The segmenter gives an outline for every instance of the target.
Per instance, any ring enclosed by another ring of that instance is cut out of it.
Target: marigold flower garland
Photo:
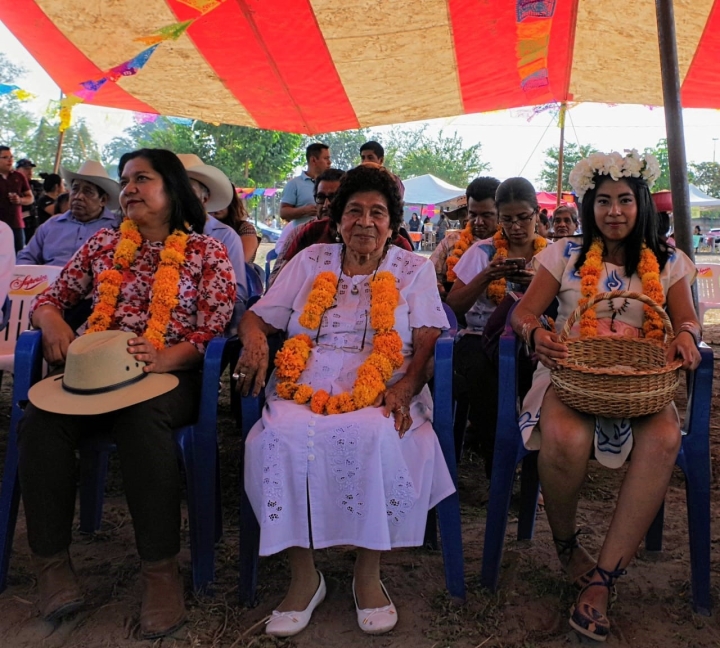
[[[491,301],[497,305],[505,298],[507,282],[505,276],[490,283],[487,289],[487,296]],[[503,237],[503,230],[499,227],[493,237],[493,244],[496,250],[496,256],[503,258],[507,258],[509,245],[507,239]],[[547,241],[544,237],[536,236],[533,245],[533,257],[547,247]]]
[[[446,264],[447,271],[446,274],[446,281],[453,282],[458,278],[454,271],[455,266],[466,251],[471,247],[474,242],[474,237],[472,233],[472,226],[469,221],[466,226],[462,231],[457,241],[451,254],[447,257]]]
[[[188,235],[180,230],[176,230],[166,238],[163,249],[160,254],[160,263],[153,282],[152,291],[153,296],[149,308],[150,317],[143,335],[158,350],[165,347],[165,336],[173,308],[177,307],[180,276],[180,268],[184,262]],[[98,290],[99,300],[89,318],[86,333],[93,333],[107,330],[112,324],[123,279],[123,272],[129,269],[142,242],[142,237],[135,223],[129,219],[125,219],[120,226],[121,237],[113,256],[113,267],[100,273]]]
[[[579,304],[583,306],[597,294],[602,270],[602,258],[604,251],[604,244],[601,238],[594,238],[580,272],[582,297]],[[637,271],[642,283],[643,293],[661,306],[665,303],[664,291],[660,282],[660,271],[657,259],[653,252],[643,243]],[[660,316],[649,306],[643,305],[644,315],[643,330],[645,338],[664,340],[664,328]],[[597,335],[597,318],[594,306],[584,312],[580,321],[580,332],[581,338],[593,337]]]
[[[395,310],[399,302],[399,293],[392,273],[384,271],[378,273],[370,282],[371,295],[370,324],[374,332],[373,351],[361,365],[351,393],[345,392],[332,396],[324,390],[315,391],[308,385],[298,383],[310,357],[313,343],[307,334],[298,334],[288,339],[276,356],[275,360],[278,396],[287,400],[293,399],[299,404],[309,403],[312,411],[318,414],[334,414],[354,411],[372,405],[383,391],[394,370],[403,365],[402,340],[395,329]],[[337,289],[337,276],[331,272],[322,272],[315,280],[299,321],[303,327],[314,330],[320,326],[324,311],[333,304]]]

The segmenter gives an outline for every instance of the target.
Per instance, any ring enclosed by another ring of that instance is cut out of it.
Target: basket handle
[[[624,298],[637,300],[650,307],[659,315],[664,327],[665,337],[665,342],[669,338],[674,338],[674,333],[672,325],[664,309],[653,300],[644,294],[635,292],[620,290],[615,290],[597,294],[584,305],[578,306],[569,316],[564,325],[559,337],[559,342],[564,343],[570,335],[571,330],[575,323],[580,319],[584,312],[599,302],[605,300],[610,300],[616,298]]]

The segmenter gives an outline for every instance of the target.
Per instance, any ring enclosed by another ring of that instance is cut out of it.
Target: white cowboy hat
[[[96,185],[102,189],[108,196],[106,207],[111,210],[115,210],[119,208],[119,198],[120,188],[118,183],[110,178],[102,164],[94,160],[87,160],[80,168],[77,172],[72,172],[62,166],[61,171],[61,175],[69,189],[73,180],[83,180]]]
[[[213,166],[205,164],[196,154],[178,154],[177,156],[180,160],[185,168],[189,177],[198,181],[207,187],[210,195],[208,201],[205,205],[206,212],[214,212],[226,208],[231,202],[233,198],[233,187],[228,177],[219,169]]]
[[[39,409],[60,414],[92,415],[115,411],[150,399],[173,390],[179,382],[177,377],[171,374],[147,373],[143,371],[144,363],[136,361],[127,350],[127,341],[137,336],[133,333],[122,331],[104,331],[81,336],[75,339],[68,348],[64,374],[49,377],[35,384],[29,391],[29,400]]]

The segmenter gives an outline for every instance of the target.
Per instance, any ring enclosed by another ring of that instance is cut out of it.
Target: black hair
[[[390,219],[390,228],[395,239],[403,222],[403,203],[397,183],[393,175],[385,169],[377,165],[364,164],[347,171],[341,181],[337,192],[329,207],[331,220],[339,225],[346,205],[353,195],[363,192],[377,191],[385,197]]]
[[[163,149],[143,148],[122,155],[118,167],[118,175],[122,176],[125,165],[131,160],[139,157],[147,160],[155,171],[162,177],[164,189],[170,200],[170,231],[177,229],[187,232],[186,223],[190,225],[191,230],[201,234],[205,225],[206,215],[202,204],[193,190],[184,166],[177,156],[173,152]]]
[[[69,193],[65,192],[58,196],[55,202],[54,215],[62,214],[66,212],[69,208]]]
[[[625,274],[629,277],[635,273],[640,260],[641,249],[643,241],[655,255],[662,271],[669,257],[669,248],[658,236],[658,218],[656,209],[647,184],[644,178],[624,177],[621,179],[627,183],[634,195],[637,206],[637,218],[632,231],[621,243],[625,253]],[[594,238],[601,236],[595,221],[594,206],[595,199],[598,191],[605,182],[614,180],[609,176],[596,173],[593,178],[594,188],[588,190],[583,197],[580,209],[583,242],[581,251],[575,266],[577,270],[581,268]]]
[[[0,145],[0,153],[4,152],[5,151],[9,151],[12,149],[8,146],[4,145]]]
[[[667,241],[668,231],[670,228],[670,213],[666,211],[658,211],[658,238],[662,241],[667,245]]]
[[[329,149],[329,145],[322,143],[316,142],[311,144],[306,147],[306,161],[309,162],[312,157],[319,157],[322,153],[322,151]]]
[[[549,225],[550,221],[548,215],[548,210],[544,208],[539,211],[538,218],[541,224],[546,227]]]
[[[499,211],[500,206],[514,202],[524,202],[530,205],[535,211],[539,208],[535,189],[531,182],[524,178],[520,177],[512,177],[500,183],[496,191],[495,198],[496,205]]]
[[[314,194],[317,194],[317,189],[320,183],[324,181],[332,182],[336,182],[341,180],[344,176],[345,172],[339,169],[333,168],[328,168],[320,174],[314,179]]]
[[[43,179],[43,189],[46,193],[52,191],[62,183],[62,179],[59,174],[42,172],[38,175]]]
[[[375,153],[378,158],[383,159],[384,157],[384,150],[383,146],[376,141],[371,140],[361,145],[360,150],[360,154],[365,150],[370,150]]]
[[[465,196],[479,202],[490,198],[494,200],[498,188],[501,184],[499,180],[493,177],[486,176],[475,178],[467,187]]]

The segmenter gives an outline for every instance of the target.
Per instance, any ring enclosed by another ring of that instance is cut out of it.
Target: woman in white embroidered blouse
[[[519,423],[526,447],[539,450],[538,467],[547,515],[558,554],[569,579],[580,591],[570,618],[570,625],[582,634],[601,641],[607,638],[610,626],[606,613],[615,580],[623,574],[663,501],[681,442],[678,415],[673,403],[654,415],[631,419],[607,419],[580,413],[561,402],[550,383],[550,370],[558,359],[567,358],[567,347],[559,342],[557,334],[543,329],[537,319],[555,296],[560,301],[556,329],[560,330],[581,299],[614,289],[644,293],[665,304],[677,335],[667,350],[668,359],[683,358],[683,369],[695,369],[701,360],[696,346],[700,331],[690,293],[690,280],[694,271],[692,261],[657,238],[657,217],[647,186],[655,179],[657,162],[650,156],[639,157],[634,151],[625,156],[596,154],[577,164],[569,179],[581,200],[582,238],[559,240],[538,256],[539,267],[533,282],[513,313],[512,325],[536,353],[541,363],[534,374],[532,387],[524,400]],[[611,468],[621,467],[632,448],[634,453],[618,496],[617,504],[596,562],[577,541],[576,519],[579,494],[593,448],[597,461]],[[659,316],[646,313],[639,301],[617,299],[600,303],[579,324],[581,336],[608,335],[663,337]]]
[[[261,527],[261,555],[288,550],[292,578],[287,596],[273,613],[266,630],[273,636],[290,636],[302,630],[325,595],[324,579],[314,564],[312,550],[341,544],[359,547],[352,586],[360,629],[374,635],[391,630],[397,620],[397,612],[380,580],[381,551],[422,544],[427,511],[455,490],[432,427],[432,403],[426,383],[431,374],[433,347],[441,329],[448,326],[435,285],[434,267],[428,260],[389,244],[402,221],[402,203],[394,178],[378,165],[363,165],[346,173],[330,209],[343,243],[313,245],[292,259],[270,290],[244,317],[239,330],[244,349],[235,370],[241,392],[257,394],[264,386],[268,360],[267,334],[282,331],[293,337],[304,332],[312,341],[312,351],[299,380],[300,389],[313,391],[312,407],[280,397],[276,371],[266,390],[268,405],[246,440],[245,487]],[[320,392],[347,399],[373,350],[376,357],[376,299],[369,286],[376,281],[390,279],[398,298],[392,315],[402,349],[392,374],[372,405],[351,411],[346,399],[342,414],[318,415],[317,399]],[[316,315],[319,326],[301,326],[311,290],[315,292],[320,273],[331,273],[334,295]]]

